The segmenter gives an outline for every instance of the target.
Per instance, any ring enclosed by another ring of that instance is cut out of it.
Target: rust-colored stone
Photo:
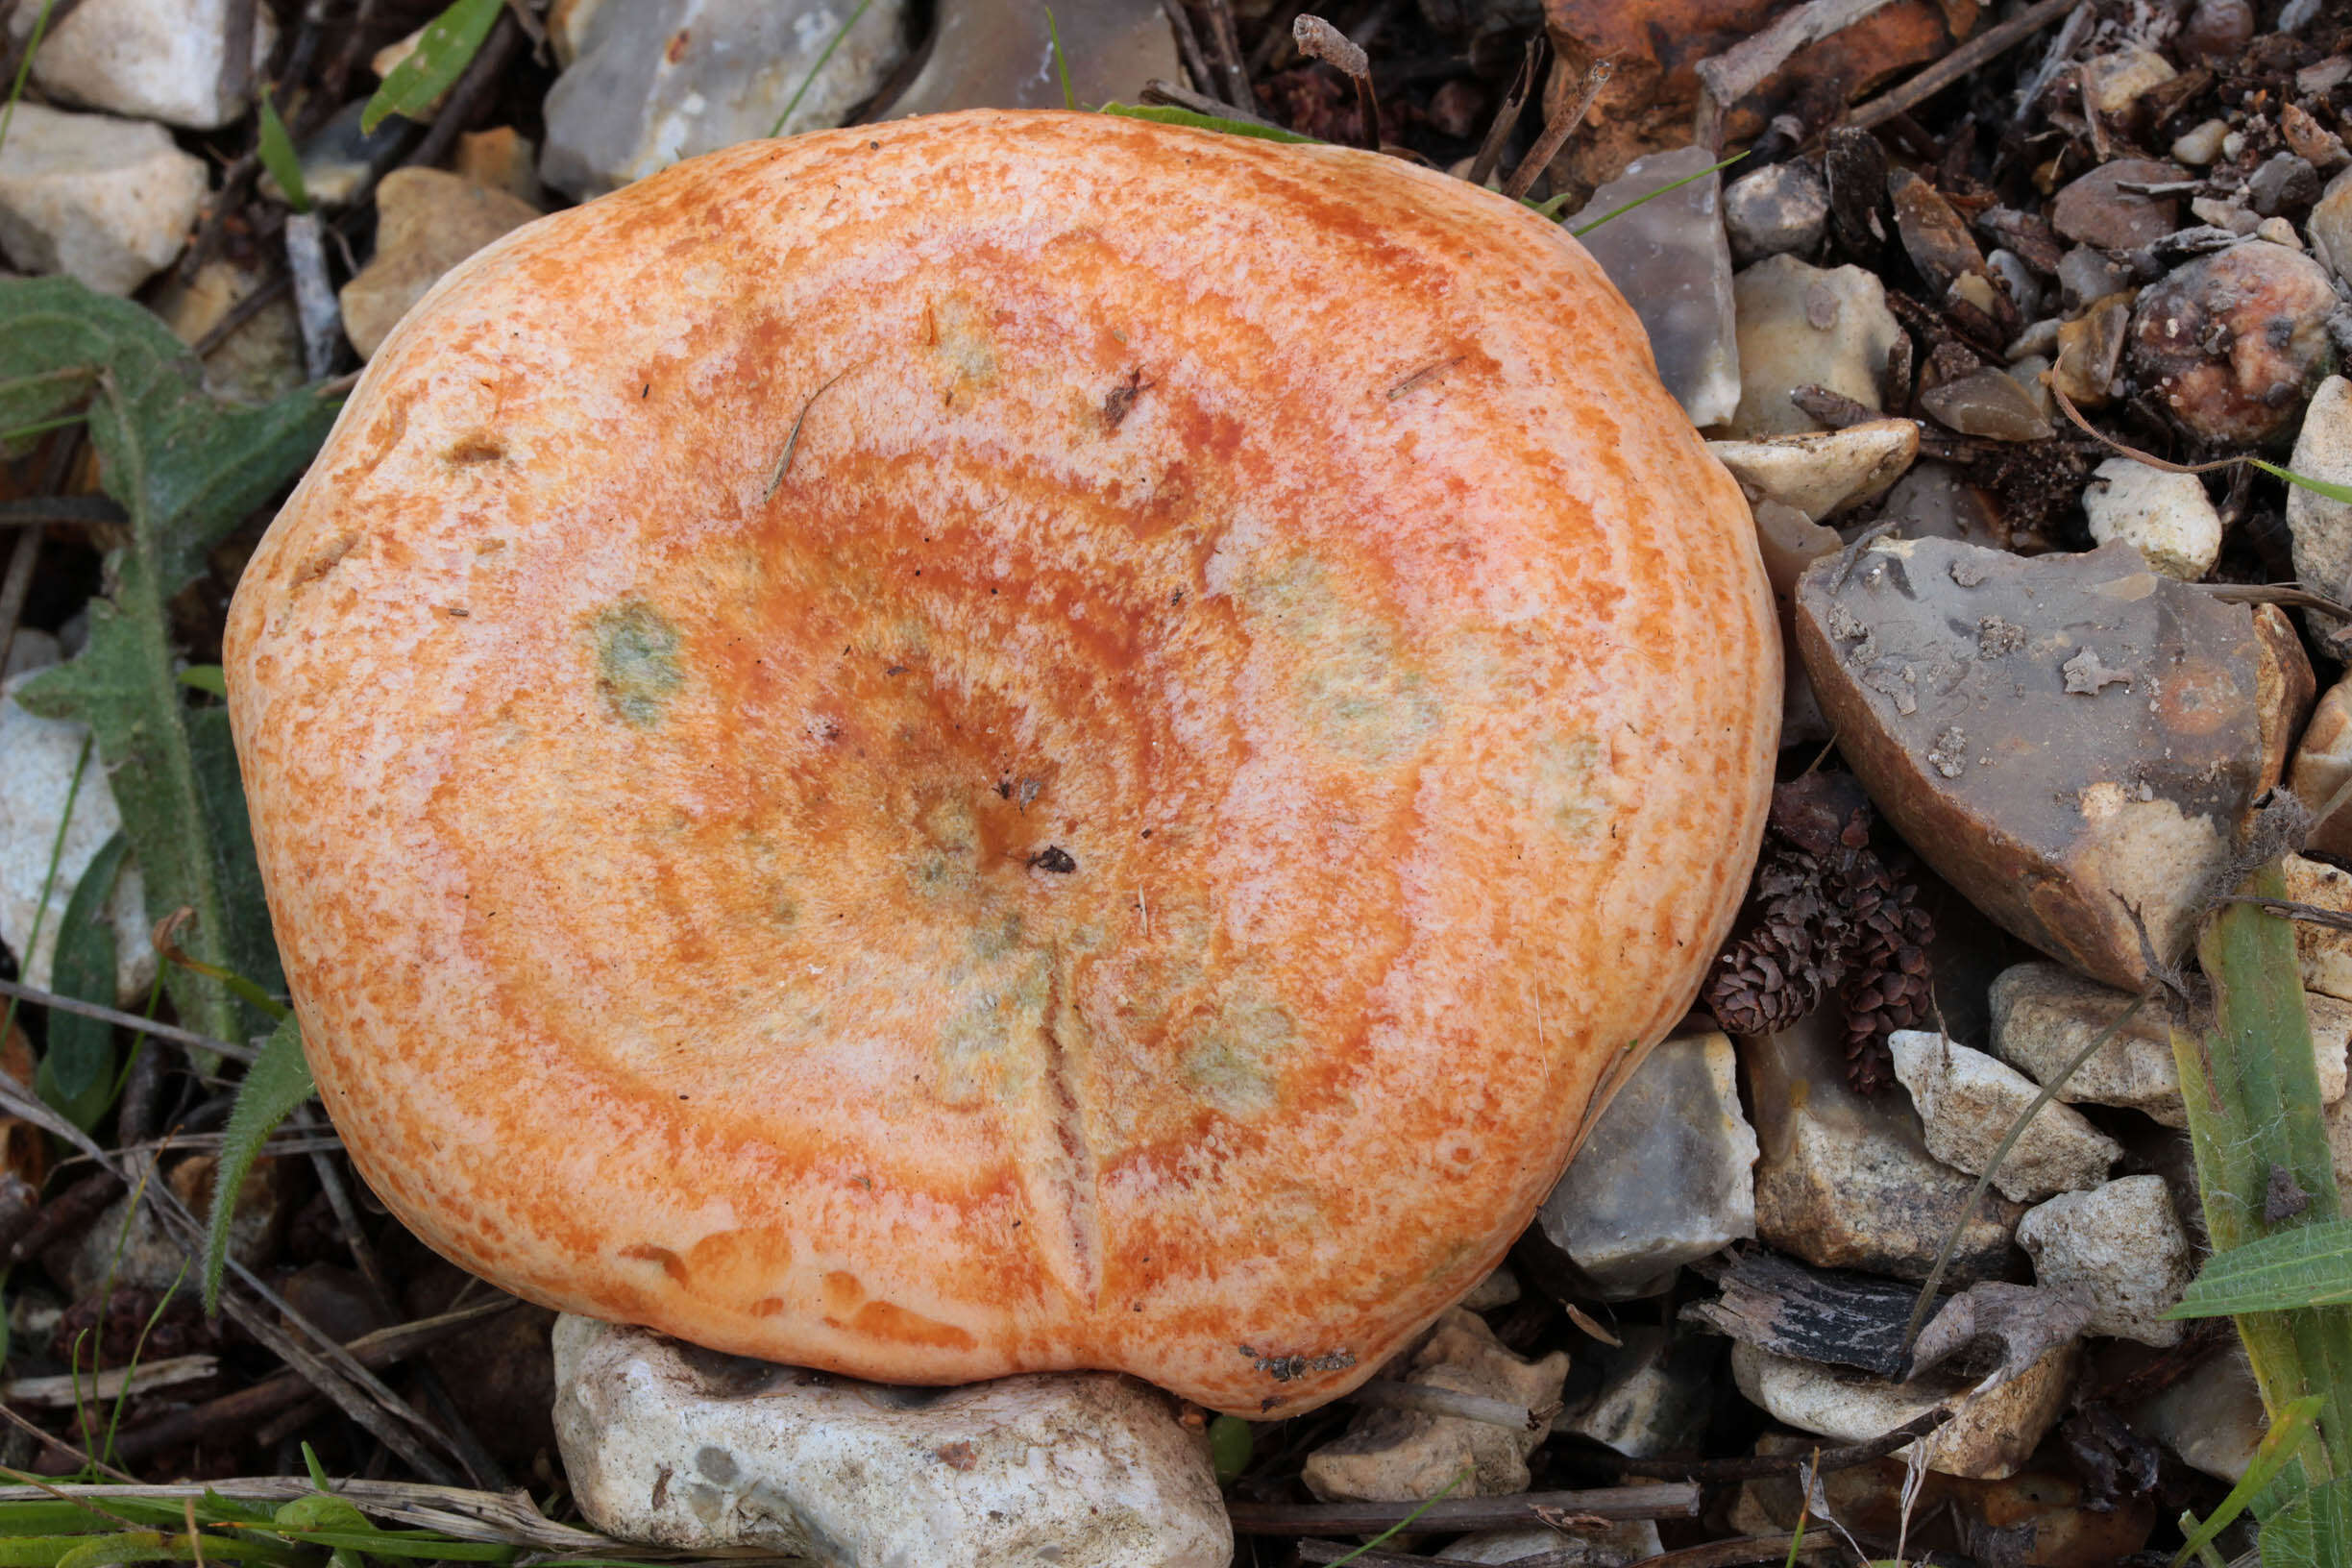
[[[1642,153],[1688,142],[1699,91],[1697,65],[1757,33],[1799,4],[1795,0],[1545,0],[1546,28],[1564,67],[1578,73],[1604,57],[1613,61],[1613,74],[1587,115],[1588,133],[1574,136],[1553,164],[1554,180],[1590,187],[1615,177]],[[1846,29],[1795,54],[1764,87],[1726,109],[1725,135],[1734,144],[1754,137],[1775,113],[1801,103],[1827,108],[1857,99],[1896,72],[1934,60],[1974,30],[1979,8],[1975,0],[1899,0]]]

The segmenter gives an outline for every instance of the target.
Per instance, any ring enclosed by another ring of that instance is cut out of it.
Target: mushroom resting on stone
[[[226,646],[232,716],[285,969],[323,1095],[358,1167],[404,1221],[447,1256],[528,1298],[724,1350],[894,1383],[952,1383],[1050,1368],[1124,1369],[1217,1409],[1258,1416],[1310,1409],[1360,1384],[1497,1262],[1558,1174],[1597,1083],[1681,1018],[1743,894],[1763,821],[1782,680],[1770,600],[1744,500],[1658,385],[1636,319],[1578,245],[1523,206],[1394,159],[1093,115],[977,111],[727,148],[511,233],[449,275],[385,342],[237,590]]]

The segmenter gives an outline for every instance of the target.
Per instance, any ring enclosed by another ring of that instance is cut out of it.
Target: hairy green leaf
[[[259,96],[258,159],[263,167],[284,192],[288,204],[296,212],[308,212],[309,205],[299,158],[291,137],[266,91]]]
[[[93,855],[72,894],[61,926],[53,961],[52,988],[61,994],[111,1007],[117,1000],[118,954],[110,905],[129,848],[127,837],[117,831]],[[44,1068],[57,1096],[52,1102],[86,1132],[105,1109],[102,1097],[93,1114],[82,1115],[93,1090],[108,1090],[113,1067],[112,1025],[98,1020],[58,1011],[50,1017]]]
[[[361,134],[371,134],[387,115],[398,113],[414,119],[428,115],[434,101],[454,85],[482,46],[502,7],[503,0],[455,0],[426,26],[418,46],[386,76],[362,111]]]
[[[2352,1304],[2352,1220],[2340,1218],[2277,1233],[2231,1250],[2215,1254],[2168,1317],[2189,1318]]]
[[[2210,1237],[2217,1258],[2281,1234],[2329,1225],[2340,1215],[2291,924],[2250,903],[2227,903],[2206,921],[2197,943],[2198,960],[2215,991],[2214,1025],[2200,1041],[2176,1029],[2173,1039]],[[2255,1510],[2266,1515],[2308,1486],[2352,1473],[2352,1307],[2315,1306],[2235,1314],[2264,1399],[2275,1423],[2306,1397],[2319,1399],[2315,1439],[2303,1442]],[[2284,898],[2283,875],[2275,863],[2255,872],[2242,890],[2260,897]],[[2277,1214],[2268,1195],[2290,1184],[2307,1196],[2291,1214]]]
[[[1230,135],[1291,143],[1316,143],[1318,139],[1275,127],[1207,114],[1168,106],[1138,106],[1112,102],[1102,106],[1101,112],[1170,125],[1200,129]]]
[[[2340,1478],[2310,1488],[2279,1509],[2261,1526],[2259,1541],[2262,1568],[2336,1568],[2352,1561],[2352,1478]]]
[[[204,394],[200,361],[148,311],[62,279],[0,281],[0,407],[11,391],[55,399],[76,385],[87,396],[89,431],[105,488],[128,514],[131,541],[112,560],[115,595],[92,605],[88,645],[73,662],[37,676],[17,693],[27,710],[90,725],[145,882],[151,917],[188,907],[196,918],[180,941],[191,958],[270,983],[278,972],[225,709],[189,707],[177,670],[166,603],[204,565],[207,551],[309,460],[333,420],[336,404],[306,390],[257,408],[232,407]],[[165,982],[184,1024],[232,1040],[247,1033],[249,1017],[230,988],[211,975],[174,966]]]
[[[298,1020],[288,1017],[270,1037],[256,1061],[248,1068],[224,1134],[215,1178],[205,1262],[205,1307],[208,1313],[216,1309],[237,1195],[270,1133],[315,1091],[315,1084],[304,1051]]]

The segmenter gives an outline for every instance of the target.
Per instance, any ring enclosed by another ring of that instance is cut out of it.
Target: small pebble
[[[2326,325],[2338,303],[2326,271],[2303,253],[2254,239],[2186,263],[2141,294],[2133,315],[2129,363],[2134,377],[2187,434],[2242,448],[2281,439],[2293,430],[2307,399],[2334,359]]]
[[[2161,1175],[2139,1175],[2109,1182],[2090,1190],[2061,1194],[2028,1211],[2020,1223],[2018,1238],[2034,1262],[2038,1286],[2080,1288],[2094,1303],[2087,1334],[2129,1338],[2163,1348],[2179,1342],[2184,1325],[2164,1316],[2178,1301],[2194,1273],[2194,1259]]]
[[[2306,209],[2321,194],[2318,173],[2310,160],[2283,151],[2266,160],[2254,172],[2247,184],[2248,198],[2254,210],[2265,218]]]
[[[2101,463],[2084,493],[2083,502],[2093,538],[2098,543],[2120,542],[2138,549],[2155,570],[2182,581],[2200,581],[2216,564],[2222,541],[2222,524],[2201,482],[2194,476],[2164,471],[2129,458],[2114,457]]]
[[[2222,141],[2228,130],[2226,122],[2218,118],[2209,118],[2176,138],[2169,149],[2171,159],[2183,164],[2201,168],[2211,165],[2220,155]]]
[[[1825,270],[1781,254],[1749,267],[1733,280],[1741,396],[1727,432],[1742,438],[1793,433],[1819,428],[1817,422],[1789,401],[1791,389],[1812,383],[1840,393],[1874,411],[1881,406],[1879,384],[1891,348],[1903,332],[1885,302],[1884,286],[1875,275],[1851,264]]]
[[[1808,255],[1818,249],[1824,237],[1828,209],[1826,184],[1818,168],[1804,159],[1788,159],[1736,178],[1724,191],[1725,222],[1735,263],[1744,266],[1777,254]]]
[[[1948,1041],[1932,1032],[1899,1030],[1889,1040],[1898,1077],[1918,1104],[1930,1152],[1941,1162],[1978,1176],[1993,1164],[1993,1155],[2025,1108],[2038,1097],[2039,1087],[1994,1057]],[[2018,1139],[1995,1171],[1992,1184],[2012,1200],[2034,1201],[2099,1184],[2123,1150],[2070,1106],[2046,1104]]]
[[[2056,276],[2059,285],[2061,306],[2070,317],[2078,314],[2090,304],[2130,287],[2135,277],[2127,263],[2113,259],[2090,246],[2077,246],[2065,253],[2059,260]]]
[[[2000,370],[1987,366],[1921,393],[1921,405],[1937,420],[1963,434],[2005,441],[2025,442],[2046,439],[2055,432],[2030,396],[2015,378]]]
[[[2250,0],[2197,0],[2175,41],[2181,57],[2190,62],[2217,69],[2239,63],[2239,57],[2255,33],[2256,18]]]
[[[2113,117],[2126,112],[2141,94],[2174,78],[2177,73],[2159,52],[2135,42],[2114,52],[2085,61],[2080,67],[2081,89],[2086,102],[2101,115]]]
[[[2024,260],[2014,252],[2004,248],[1997,248],[1986,255],[1985,261],[1988,270],[2006,293],[2020,318],[2030,321],[2040,314],[2043,305],[2043,289],[2039,277]]]
[[[2110,251],[2130,251],[2166,237],[2178,227],[2179,204],[2175,197],[2151,197],[2119,189],[2122,184],[2157,185],[2180,182],[2187,174],[2175,164],[2142,159],[2121,159],[2098,166],[2061,188],[2050,203],[2049,220],[2058,233],[2070,240]]]
[[[2352,169],[2347,169],[2332,181],[2309,216],[2308,229],[2313,250],[2330,266],[2339,280],[2352,285]]]

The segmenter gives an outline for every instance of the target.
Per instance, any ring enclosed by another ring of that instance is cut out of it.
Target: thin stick
[[[18,534],[12,551],[5,577],[0,579],[0,666],[4,666],[28,596],[33,573],[45,533],[44,525],[33,524]]]
[[[1502,194],[1515,201],[1523,197],[1548,166],[1571,134],[1581,121],[1613,73],[1613,61],[1605,58],[1593,62],[1586,71],[1580,95],[1573,110],[1547,121],[1544,132],[1507,182]]]
[[[1243,108],[1255,108],[1256,100],[1250,86],[1230,0],[1206,0],[1210,20],[1210,42],[1225,78],[1223,95],[1228,102]]]
[[[1432,1531],[1460,1531],[1545,1522],[1545,1514],[1577,1514],[1609,1521],[1697,1517],[1701,1505],[1700,1488],[1694,1483],[1677,1482],[1568,1491],[1533,1492],[1488,1498],[1448,1499],[1432,1505],[1413,1502],[1374,1502],[1311,1505],[1235,1503],[1228,1509],[1236,1532],[1247,1534],[1343,1534],[1384,1530],[1409,1517]]]
[[[1466,1420],[1524,1432],[1540,1431],[1547,1418],[1527,1407],[1441,1387],[1376,1378],[1346,1396],[1351,1402],[1371,1408],[1399,1409]]]
[[[1545,43],[1540,34],[1528,43],[1521,64],[1506,99],[1489,127],[1467,177],[1472,184],[1483,186],[1496,169],[1529,101],[1532,98],[1539,77]]]
[[[1807,1558],[1841,1550],[1834,1536],[1824,1534],[1817,1540],[1807,1539],[1795,1532],[1770,1536],[1752,1536],[1669,1551],[1637,1561],[1630,1568],[1742,1568],[1749,1564],[1785,1563],[1793,1557]]]
[[[1981,34],[1918,74],[1853,110],[1845,122],[1865,131],[1903,113],[1976,68],[2085,4],[2087,0],[2043,0],[2025,12]]]
[[[223,1431],[243,1429],[313,1396],[310,1384],[299,1373],[287,1370],[221,1398],[165,1412],[154,1421],[116,1433],[112,1449],[126,1463]],[[512,1297],[363,1335],[342,1348],[359,1363],[372,1369],[386,1366],[415,1355],[480,1320],[521,1304]]]
[[[122,508],[110,499],[103,497],[52,497],[19,501],[0,501],[0,527],[28,527],[37,525],[119,524],[128,520]]]
[[[62,1012],[143,1032],[154,1037],[199,1049],[208,1050],[249,1065],[258,1054],[252,1048],[212,1038],[173,1025],[157,1022],[124,1011],[73,998],[13,981],[0,980],[0,995],[26,1001]]]
[[[1693,139],[1719,152],[1724,111],[1767,81],[1797,51],[1857,23],[1883,8],[1890,0],[1811,0],[1720,55],[1702,61],[1696,68],[1702,86]]]
[[[1179,0],[1162,0],[1162,10],[1169,22],[1178,45],[1180,61],[1194,90],[1213,96],[1217,86],[1203,54],[1198,35],[1188,11]]]

